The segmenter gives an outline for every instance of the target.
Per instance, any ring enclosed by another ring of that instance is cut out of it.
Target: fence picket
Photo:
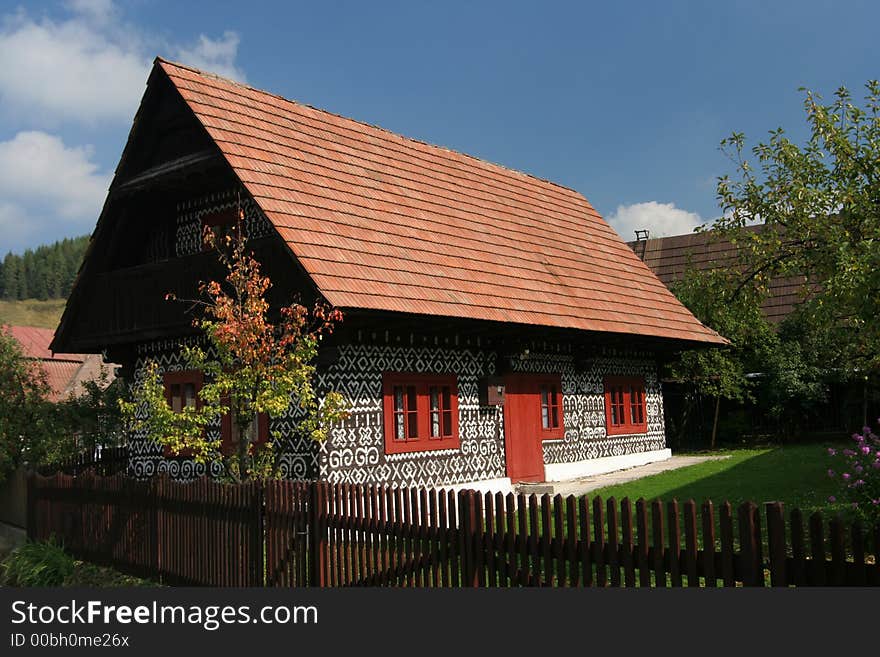
[[[607,541],[608,567],[610,571],[610,580],[611,586],[617,587],[621,586],[620,567],[618,520],[618,510],[616,500],[612,495],[607,501]]]
[[[649,556],[650,554],[648,540],[648,535],[647,508],[645,500],[641,498],[636,502],[638,545],[637,558],[639,573],[639,585],[642,587],[650,587],[651,582]]]

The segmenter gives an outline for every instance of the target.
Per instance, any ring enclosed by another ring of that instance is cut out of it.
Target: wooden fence
[[[93,449],[89,449],[61,461],[36,467],[38,473],[45,475],[51,475],[59,472],[69,475],[76,475],[89,472],[104,476],[127,473],[129,465],[129,454],[127,446],[113,447],[106,447],[98,446]]]
[[[202,480],[186,485],[162,478],[140,481],[119,477],[57,475],[49,478],[34,476],[29,480],[29,537],[40,541],[55,533],[75,555],[163,582],[223,586],[416,586],[420,587],[603,586],[880,586],[880,565],[877,561],[880,526],[866,533],[858,523],[846,528],[838,516],[826,523],[818,512],[807,518],[796,508],[787,515],[781,503],[730,505],[625,500],[502,494],[281,481],[234,486]]]

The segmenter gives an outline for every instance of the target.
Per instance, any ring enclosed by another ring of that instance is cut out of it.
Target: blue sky
[[[716,216],[715,177],[732,171],[717,144],[735,129],[757,140],[779,125],[801,140],[805,136],[801,85],[830,96],[842,84],[860,97],[865,80],[880,77],[878,33],[880,2],[466,2],[167,2],[163,0],[71,0],[20,4],[0,2],[0,253],[92,231],[141,95],[152,58],[157,54],[233,77],[275,93],[546,178],[581,191],[627,240],[636,226],[650,228],[653,235],[682,233]]]

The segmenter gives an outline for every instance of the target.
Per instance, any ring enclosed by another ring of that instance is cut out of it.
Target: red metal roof
[[[335,306],[499,321],[720,343],[724,340],[690,314],[578,192],[441,147],[437,147],[161,59],[157,60],[241,180],[328,301]]]

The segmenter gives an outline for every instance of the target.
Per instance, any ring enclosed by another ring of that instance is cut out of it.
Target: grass
[[[56,299],[44,300],[29,299],[17,301],[0,300],[0,324],[32,326],[55,329],[58,324],[66,302],[66,299]]]
[[[124,574],[109,568],[76,559],[69,554],[54,540],[43,542],[27,542],[9,554],[0,564],[0,586],[29,587],[110,587],[156,586],[155,582]]]
[[[724,451],[712,453],[723,458],[665,472],[622,484],[591,491],[590,497],[600,496],[604,499],[614,496],[618,501],[628,496],[632,502],[640,498],[685,501],[693,498],[698,504],[710,498],[717,507],[727,500],[735,507],[746,501],[752,501],[760,505],[769,501],[782,501],[788,510],[796,507],[808,514],[817,510],[834,513],[840,510],[839,505],[831,505],[826,499],[837,492],[832,481],[826,475],[829,463],[826,444],[814,444]]]

